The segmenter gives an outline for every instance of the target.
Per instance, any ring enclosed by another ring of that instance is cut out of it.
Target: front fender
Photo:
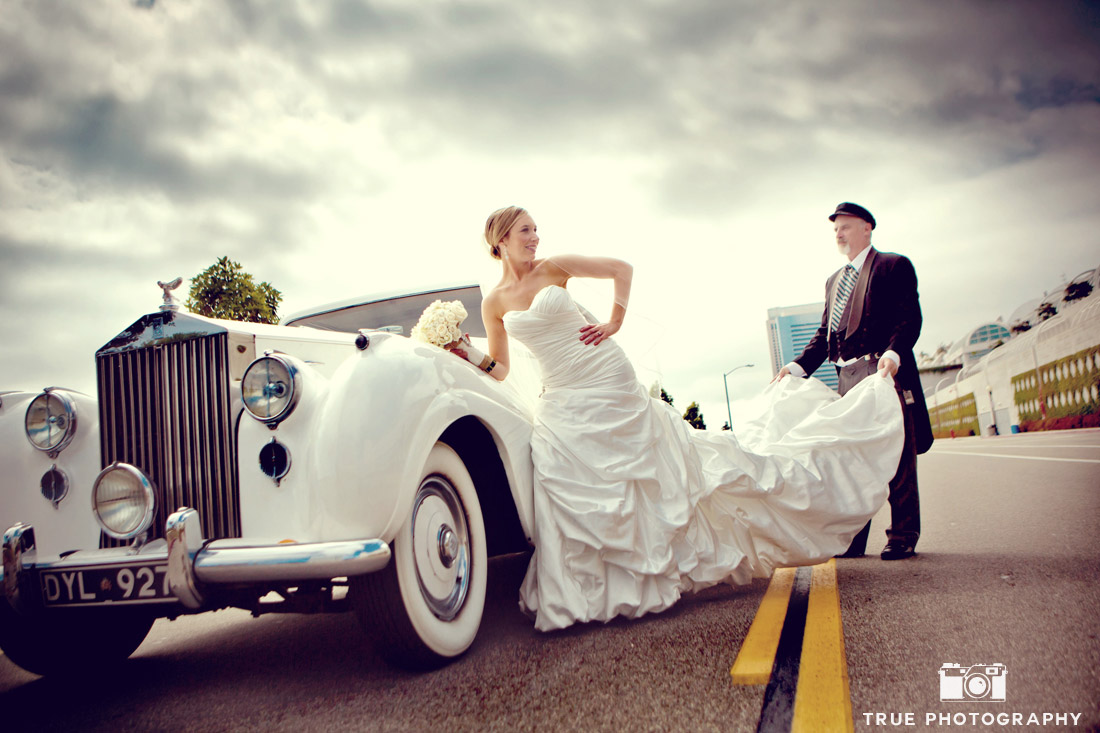
[[[0,396],[0,528],[6,528],[20,522],[36,527],[38,557],[52,557],[71,550],[98,548],[100,529],[91,511],[91,488],[100,469],[100,445],[98,405],[96,399],[75,391],[62,390],[73,401],[77,416],[77,426],[73,441],[54,458],[34,448],[26,437],[24,424],[27,407],[38,393],[24,392],[7,392]],[[56,504],[43,495],[42,476],[52,469],[60,471],[67,480],[67,493]]]
[[[246,538],[256,535],[272,540],[320,541],[377,536],[390,542],[409,511],[421,470],[434,443],[453,422],[471,415],[486,426],[496,445],[525,531],[530,535],[532,521],[529,416],[500,385],[470,365],[434,347],[390,334],[371,334],[371,346],[343,361],[329,381],[307,368],[303,369],[305,391],[294,413],[273,431],[246,416],[239,431],[243,527]],[[260,474],[256,456],[264,444],[274,439],[290,448],[292,469],[278,485]]]

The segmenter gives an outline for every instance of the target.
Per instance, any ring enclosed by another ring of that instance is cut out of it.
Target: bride
[[[746,583],[755,577],[769,577],[776,567],[819,563],[843,550],[883,503],[902,447],[902,414],[896,394],[889,379],[867,379],[842,398],[815,380],[785,379],[765,389],[763,415],[729,432],[716,433],[692,429],[669,404],[649,396],[614,337],[626,317],[632,266],[617,259],[571,255],[537,258],[539,238],[534,220],[523,208],[509,207],[494,212],[485,223],[485,239],[491,255],[502,262],[502,280],[483,300],[482,315],[487,329],[489,356],[456,347],[455,353],[480,365],[492,377],[502,381],[509,372],[509,337],[523,343],[536,358],[545,388],[536,408],[532,444],[535,502],[535,551],[521,588],[521,607],[535,617],[536,628],[549,631],[579,622],[637,616],[669,608],[684,593],[721,582]],[[614,302],[608,322],[590,323],[565,287],[572,277],[614,279]]]

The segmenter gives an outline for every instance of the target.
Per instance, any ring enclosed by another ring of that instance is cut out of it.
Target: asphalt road
[[[515,604],[527,557],[518,555],[492,564],[487,617],[476,645],[461,661],[435,673],[416,675],[387,668],[364,642],[353,616],[251,616],[234,610],[158,623],[133,657],[120,669],[90,680],[41,679],[0,658],[0,729],[5,731],[470,730],[755,730],[765,688],[731,685],[729,671],[768,584],[715,588],[687,598],[669,612],[643,619],[582,626],[550,634],[537,633]],[[917,558],[885,563],[875,555],[837,561],[854,730],[1100,730],[1100,545],[1100,431],[1068,432],[941,441],[919,462],[924,528]],[[1004,702],[941,702],[939,669],[945,663],[1005,666]],[[878,551],[888,514],[876,517],[869,549]],[[1077,724],[1057,726],[1042,714],[1078,714]],[[981,715],[1004,714],[1008,725],[983,725]]]

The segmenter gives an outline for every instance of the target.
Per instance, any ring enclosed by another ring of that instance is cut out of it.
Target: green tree
[[[698,402],[692,402],[683,415],[683,419],[689,423],[693,428],[702,430],[706,428],[702,413],[700,412]]]
[[[1071,283],[1065,288],[1064,299],[1067,302],[1071,302],[1088,296],[1092,292],[1093,288],[1092,284],[1087,281],[1075,282]]]
[[[184,306],[193,313],[214,318],[261,323],[278,324],[277,308],[282,299],[281,293],[267,282],[254,283],[253,276],[243,270],[241,264],[223,256],[210,267],[192,279],[189,296]]]
[[[649,395],[654,398],[661,397],[659,398],[671,405],[673,404],[673,398],[661,387],[659,382],[655,381],[649,388]]]
[[[683,415],[683,419],[697,429],[706,429],[703,416],[699,410],[699,404],[693,401],[687,410]],[[674,398],[662,388],[658,382],[654,382],[649,389],[650,396],[655,398],[659,396],[664,401],[670,405],[674,405]],[[727,425],[724,429],[730,429]]]

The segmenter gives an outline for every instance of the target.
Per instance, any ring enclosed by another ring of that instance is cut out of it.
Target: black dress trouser
[[[920,518],[917,476],[917,459],[914,424],[911,406],[907,405],[903,390],[898,386],[898,394],[903,408],[904,430],[904,443],[896,474],[889,483],[889,502],[891,506],[891,525],[886,531],[887,538],[915,546],[920,532]],[[852,364],[838,368],[839,382],[838,392],[843,395],[865,378],[877,376],[877,361],[861,358]],[[853,539],[849,551],[864,552],[870,528],[870,520]]]

